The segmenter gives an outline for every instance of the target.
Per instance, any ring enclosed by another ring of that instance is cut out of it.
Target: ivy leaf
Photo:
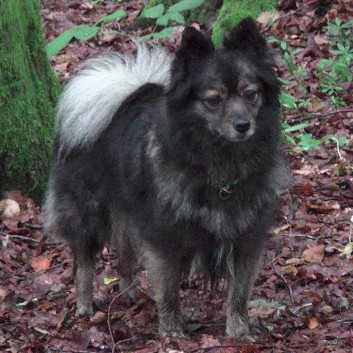
[[[170,7],[167,11],[167,13],[172,13],[185,11],[193,9],[203,4],[204,0],[182,0],[178,2]]]
[[[139,38],[143,41],[146,41],[152,39],[171,38],[177,30],[177,27],[168,27],[159,32],[150,34],[141,37]]]
[[[141,14],[140,17],[146,18],[150,18],[154,19],[158,18],[162,16],[165,10],[165,8],[164,4],[161,4],[157,5],[147,9],[144,9]]]
[[[170,18],[169,18],[168,14],[166,14],[162,16],[157,19],[156,22],[157,25],[164,26],[164,27],[167,26]]]
[[[180,13],[178,12],[174,12],[176,13],[172,13],[168,14],[170,20],[173,21],[174,21],[183,25],[185,25],[185,20],[184,16]]]
[[[98,28],[95,26],[84,25],[80,25],[80,26],[75,27],[75,33],[74,35],[76,39],[81,40],[88,40],[94,37],[98,32]]]
[[[102,22],[105,23],[109,22],[126,17],[127,15],[126,11],[122,10],[119,10],[103,18],[96,22],[96,25]]]
[[[50,57],[56,54],[66,47],[67,45],[71,40],[74,36],[76,27],[74,27],[62,33],[56,38],[51,42],[48,44],[46,49],[48,57]]]
[[[312,134],[302,134],[300,135],[299,136],[299,140],[300,138],[299,144],[304,151],[309,151],[313,149],[318,147],[322,142],[322,140],[320,139],[316,139],[312,137]]]
[[[297,107],[296,104],[296,98],[293,96],[289,94],[283,93],[281,93],[279,97],[280,103],[284,106],[288,108],[293,109]]]
[[[297,124],[292,126],[287,123],[282,125],[284,129],[284,132],[287,133],[298,131],[303,129],[311,125],[308,123],[303,123]]]

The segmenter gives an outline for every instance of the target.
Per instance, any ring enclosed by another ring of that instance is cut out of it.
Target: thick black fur
[[[168,87],[152,84],[143,85],[123,102],[109,125],[94,144],[66,151],[57,138],[55,163],[52,171],[48,194],[49,214],[47,232],[56,234],[65,239],[73,250],[75,262],[78,313],[92,312],[92,281],[95,256],[112,234],[119,248],[123,287],[129,286],[134,274],[134,255],[147,268],[154,289],[160,320],[161,335],[181,335],[183,331],[178,292],[181,274],[189,271],[193,263],[200,263],[202,269],[211,279],[228,278],[227,334],[234,337],[248,335],[251,329],[246,316],[246,306],[257,271],[259,258],[264,245],[279,191],[284,185],[286,171],[279,148],[280,136],[279,105],[278,101],[279,87],[264,40],[260,35],[253,20],[245,18],[224,42],[224,48],[215,49],[209,40],[192,28],[185,29],[182,43],[172,66],[172,81]]]

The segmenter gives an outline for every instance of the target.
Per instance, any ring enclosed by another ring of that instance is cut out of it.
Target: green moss
[[[273,10],[277,2],[276,0],[259,0],[255,1],[241,0],[224,0],[218,16],[217,20],[214,24],[212,32],[212,40],[215,45],[219,46],[223,43],[223,39],[240,20],[246,17],[250,16],[256,19],[261,12]]]
[[[0,37],[0,144],[0,190],[14,188],[29,192],[33,195],[39,195],[43,190],[46,182],[51,160],[51,133],[54,122],[54,109],[59,92],[59,85],[48,63],[40,21],[38,0],[14,0],[3,3],[0,18],[0,31],[7,34]]]

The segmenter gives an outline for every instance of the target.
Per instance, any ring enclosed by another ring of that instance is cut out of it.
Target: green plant
[[[221,7],[217,14],[217,19],[213,25],[212,32],[212,39],[213,43],[217,46],[221,46],[223,42],[224,37],[228,35],[235,26],[245,17],[250,16],[255,19],[263,12],[276,12],[276,8],[278,1],[274,0],[256,0],[252,1],[244,0],[223,0]],[[214,4],[218,1],[213,1]]]
[[[128,14],[123,10],[119,10],[99,20],[91,26],[86,24],[76,26],[60,34],[60,35],[47,45],[47,53],[49,57],[56,54],[65,47],[66,47],[69,42],[74,38],[81,40],[88,40],[94,37],[98,32],[98,24],[110,22],[124,17]]]
[[[301,108],[305,108],[310,105],[310,100],[306,100],[301,98],[298,99],[293,96],[289,94],[285,93],[282,92],[279,97],[280,104],[286,108],[291,109]]]
[[[294,50],[284,41],[278,39],[274,37],[270,37],[266,40],[270,43],[277,45],[280,49],[282,54],[283,62],[288,68],[289,71],[292,75],[297,81],[308,74],[306,70],[301,66],[297,64],[295,59],[295,55],[302,51],[304,49],[299,48]]]
[[[176,27],[167,27],[171,21],[183,25],[186,23],[185,18],[182,12],[191,10],[200,6],[205,0],[181,0],[168,8],[167,11],[164,4],[159,4],[150,8],[147,8],[142,11],[140,17],[145,18],[152,19],[156,19],[156,25],[160,26],[165,27],[162,31],[149,34],[142,37],[141,36],[141,40],[146,40],[164,38],[172,37],[176,30]]]
[[[350,44],[352,40],[351,38],[353,21],[350,21],[345,23],[343,22],[337,17],[334,22],[328,22],[326,26],[324,27],[331,35],[331,40],[334,45],[343,44]]]
[[[287,141],[294,146],[297,146],[297,144],[296,140],[292,137],[289,134],[297,131],[302,130],[311,125],[308,123],[302,123],[291,126],[291,125],[288,124],[290,123],[284,122],[282,124],[282,135],[283,139]]]
[[[345,137],[337,137],[331,134],[326,135],[318,139],[313,137],[312,133],[306,133],[303,129],[310,127],[310,124],[306,122],[294,125],[290,125],[287,121],[282,124],[282,136],[284,140],[289,142],[292,146],[299,147],[300,151],[304,151],[306,152],[316,148],[326,141],[330,140],[336,143],[339,147],[343,147],[345,145],[347,138]],[[304,131],[298,135],[296,139],[289,134],[299,131]]]
[[[338,94],[344,90],[340,85],[340,83],[349,82],[353,81],[352,67],[353,59],[353,42],[352,35],[353,21],[344,23],[337,17],[333,23],[328,23],[325,28],[327,29],[330,35],[329,52],[336,57],[327,59],[320,59],[317,68],[317,76],[321,82],[320,87],[322,92],[330,96],[331,103],[335,106],[345,106],[346,104]]]

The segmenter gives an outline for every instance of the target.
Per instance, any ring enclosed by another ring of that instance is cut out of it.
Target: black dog
[[[279,87],[265,43],[252,19],[247,18],[238,25],[224,42],[224,48],[215,49],[210,41],[193,28],[185,28],[181,46],[173,59],[162,51],[140,47],[136,58],[113,54],[89,61],[87,66],[68,84],[59,105],[58,128],[55,145],[56,160],[51,175],[46,204],[47,215],[46,232],[64,238],[73,250],[76,279],[78,313],[92,313],[92,285],[95,255],[112,236],[118,246],[120,263],[121,287],[127,287],[132,280],[137,258],[148,271],[159,313],[161,335],[181,335],[183,331],[178,291],[182,273],[188,272],[196,262],[202,265],[202,270],[212,281],[225,277],[228,283],[226,333],[231,336],[249,335],[250,328],[246,314],[247,303],[257,272],[260,255],[267,238],[267,232],[279,191],[285,184],[286,169],[279,150],[280,130],[278,95]]]

